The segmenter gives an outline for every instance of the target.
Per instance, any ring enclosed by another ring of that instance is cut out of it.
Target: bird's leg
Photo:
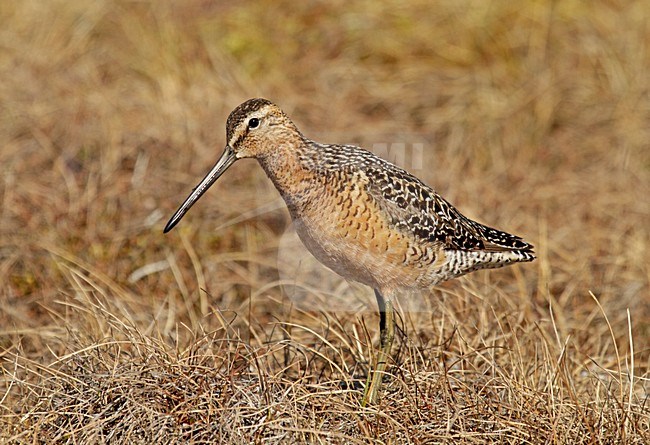
[[[381,386],[382,378],[384,373],[394,337],[394,309],[390,298],[384,298],[379,291],[375,289],[375,294],[378,304],[380,316],[380,348],[368,375],[366,385],[362,402],[362,406],[372,405],[376,403]]]

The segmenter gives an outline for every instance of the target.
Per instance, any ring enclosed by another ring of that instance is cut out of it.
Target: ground
[[[129,1],[82,2],[25,0],[0,4],[0,171],[0,443],[476,443],[641,444],[650,442],[650,100],[650,9],[642,2],[530,1],[289,2]],[[358,144],[395,161],[425,181],[473,219],[519,235],[536,246],[536,262],[471,275],[400,300],[399,333],[379,405],[362,409],[359,404],[365,373],[379,339],[372,292],[319,268],[294,240],[287,211],[255,161],[243,161],[232,167],[168,236],[161,233],[168,218],[216,160],[225,142],[225,119],[235,105],[258,95],[280,104],[306,135],[321,142]]]

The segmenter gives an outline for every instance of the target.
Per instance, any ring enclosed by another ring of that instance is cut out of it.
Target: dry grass
[[[0,3],[0,171],[0,443],[534,443],[637,444],[650,442],[650,59],[650,11],[643,2],[591,2],[423,1],[298,3],[292,2],[84,2],[28,1]],[[328,142],[358,142],[369,148],[384,143],[424,144],[422,167],[408,157],[405,165],[472,217],[524,236],[539,248],[536,263],[468,276],[419,297],[420,309],[403,312],[402,333],[380,405],[369,409],[359,408],[360,388],[377,330],[369,291],[322,273],[297,284],[284,251],[288,216],[254,161],[238,163],[168,237],[162,235],[163,224],[217,156],[224,141],[224,118],[235,105],[258,94],[279,102],[309,137]],[[315,302],[301,308],[298,288]]]

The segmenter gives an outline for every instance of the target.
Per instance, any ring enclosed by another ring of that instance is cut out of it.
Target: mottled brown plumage
[[[227,119],[227,146],[218,162],[170,220],[164,232],[171,230],[193,204],[235,160],[248,157],[256,158],[285,201],[300,238],[311,253],[325,265],[344,277],[370,286],[375,290],[380,310],[381,348],[372,377],[368,382],[363,403],[374,403],[381,383],[381,377],[393,338],[392,301],[403,288],[425,289],[445,280],[479,269],[494,268],[535,259],[533,247],[519,237],[483,225],[467,218],[428,186],[404,170],[358,147],[347,145],[325,145],[306,139],[284,112],[266,99],[251,99],[236,108]]]

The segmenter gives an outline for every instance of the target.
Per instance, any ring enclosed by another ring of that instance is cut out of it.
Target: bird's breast
[[[377,288],[411,287],[421,282],[428,272],[424,265],[420,266],[414,259],[418,252],[411,236],[396,229],[374,200],[366,193],[362,183],[354,183],[350,181],[343,184],[333,183],[322,183],[298,195],[283,196],[288,206],[299,237],[310,252],[323,264],[345,278]]]
[[[260,162],[287,205],[298,235],[305,246],[320,262],[345,278],[365,284],[377,289],[415,287],[424,287],[440,281],[430,268],[445,260],[443,251],[432,245],[424,245],[416,239],[413,233],[395,221],[395,216],[388,214],[368,191],[371,179],[361,172],[351,173],[338,168],[324,172],[302,167],[288,158],[272,162]]]

